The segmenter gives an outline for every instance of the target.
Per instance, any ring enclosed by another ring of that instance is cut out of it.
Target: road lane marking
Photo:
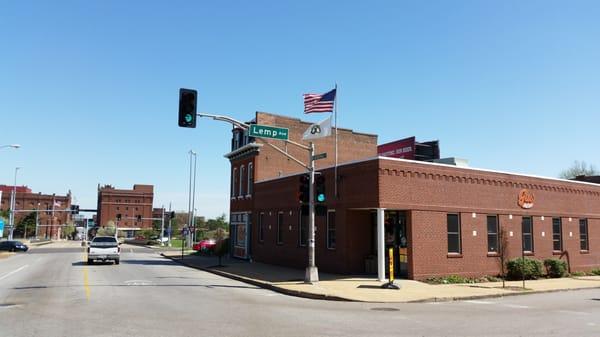
[[[471,300],[466,300],[468,301],[463,301],[467,303],[478,304],[493,304],[494,302],[485,301]]]
[[[21,267],[6,274],[1,277],[0,276],[0,280],[2,280],[13,274],[14,274],[28,267],[30,265],[25,265]]]
[[[84,288],[86,296],[86,300],[89,301],[90,297],[90,290],[89,285],[88,270],[87,265],[84,265],[83,272],[83,276]],[[84,254],[83,257],[84,264],[87,260],[87,254]]]
[[[590,313],[584,312],[575,311],[567,310],[558,310],[557,312],[570,314],[579,315],[591,315]]]
[[[508,304],[502,304],[503,306],[511,308],[523,309],[527,309],[531,307],[524,305]]]

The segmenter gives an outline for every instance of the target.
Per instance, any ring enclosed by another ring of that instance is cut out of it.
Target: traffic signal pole
[[[308,265],[305,272],[305,283],[313,283],[318,282],[318,270],[315,261],[315,202],[314,197],[315,183],[314,160],[314,144],[311,142],[309,146],[309,212],[308,245]]]

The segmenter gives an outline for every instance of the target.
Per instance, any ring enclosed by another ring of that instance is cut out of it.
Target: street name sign
[[[283,140],[288,140],[289,129],[269,126],[263,125],[251,124],[249,130],[249,136],[254,137],[265,138],[269,138]]]
[[[322,153],[320,154],[315,155],[311,158],[314,160],[317,160],[327,158],[327,153]]]

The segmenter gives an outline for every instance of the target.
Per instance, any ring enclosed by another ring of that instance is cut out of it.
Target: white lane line
[[[465,300],[467,301],[463,301],[467,303],[478,304],[493,304],[494,302],[485,301],[471,300]]]
[[[6,274],[0,277],[0,280],[2,280],[13,274],[14,274],[28,267],[28,265],[25,265],[21,267]]]
[[[527,309],[531,307],[524,305],[508,304],[502,304],[502,306],[509,307],[509,308],[526,309]]]
[[[575,311],[565,310],[559,310],[556,312],[563,313],[578,315],[591,315],[591,313]]]

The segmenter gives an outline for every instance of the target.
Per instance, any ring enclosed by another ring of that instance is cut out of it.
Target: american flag
[[[310,93],[308,94],[304,94],[304,113],[325,112],[332,112],[333,110],[336,93],[336,88],[324,94],[314,94]]]

